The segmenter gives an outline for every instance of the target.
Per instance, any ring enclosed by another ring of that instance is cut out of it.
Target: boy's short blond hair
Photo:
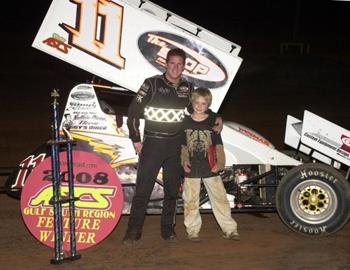
[[[199,97],[203,97],[208,103],[208,108],[211,105],[212,101],[212,95],[209,89],[207,88],[201,87],[199,87],[193,91],[191,97],[191,102],[192,102]]]

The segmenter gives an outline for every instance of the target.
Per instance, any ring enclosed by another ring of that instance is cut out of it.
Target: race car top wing
[[[233,80],[242,61],[238,55],[241,47],[149,1],[127,0],[115,0],[111,1],[101,0],[53,0],[42,24],[36,36],[32,46],[49,54],[107,80],[133,91],[137,91],[145,78],[164,72],[165,58],[168,51],[173,48],[182,48],[187,54],[186,68],[183,75],[197,86],[207,87],[212,90],[213,98],[212,110],[216,112],[219,108]]]

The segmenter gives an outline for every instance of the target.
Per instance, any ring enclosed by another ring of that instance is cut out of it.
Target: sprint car
[[[226,158],[226,166],[221,175],[231,207],[232,212],[277,212],[283,222],[293,231],[307,235],[328,235],[341,229],[349,219],[350,209],[350,201],[349,170],[344,174],[344,168],[350,165],[350,149],[349,145],[350,132],[306,110],[303,121],[288,115],[286,126],[285,144],[296,151],[279,151],[265,138],[255,131],[243,125],[233,122],[225,122],[222,134]],[[75,149],[93,153],[101,157],[113,168],[122,185],[124,197],[123,214],[129,214],[131,202],[135,191],[135,187],[138,158],[133,149],[126,126],[126,119],[120,107],[108,104],[103,96],[107,90],[92,84],[79,84],[72,89],[67,100],[61,123],[61,129],[69,123],[70,133],[75,141]],[[11,196],[19,198],[27,177],[44,160],[50,157],[49,148],[44,144],[24,158],[18,167],[7,180],[7,190]],[[162,208],[163,189],[162,184],[162,174],[160,170],[147,210],[148,214],[159,214]],[[207,194],[203,186],[200,196],[200,211],[210,213],[211,207]],[[134,93],[119,89],[118,99],[125,105],[126,99],[130,100]],[[180,191],[177,208],[178,213],[183,213],[183,205]]]

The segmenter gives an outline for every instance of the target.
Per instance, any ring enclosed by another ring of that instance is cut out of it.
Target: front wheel
[[[301,234],[314,236],[321,235],[328,235],[337,231],[343,227],[349,219],[350,211],[350,188],[349,184],[341,174],[333,168],[325,164],[313,163],[308,163],[296,167],[290,170],[282,179],[277,189],[276,198],[276,204],[278,213],[283,222],[292,230]]]

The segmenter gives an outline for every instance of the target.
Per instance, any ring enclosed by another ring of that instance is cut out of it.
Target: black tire
[[[339,230],[345,225],[349,218],[350,212],[350,185],[338,171],[328,165],[317,163],[307,163],[293,168],[283,177],[277,189],[276,198],[276,205],[278,213],[282,221],[292,230],[303,235],[314,236],[324,236],[334,233]]]

